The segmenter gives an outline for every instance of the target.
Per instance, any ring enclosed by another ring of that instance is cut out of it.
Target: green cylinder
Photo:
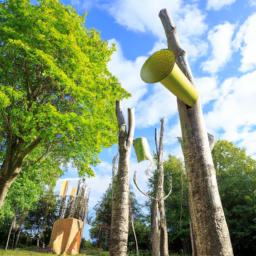
[[[152,161],[153,159],[151,154],[150,151],[149,145],[147,139],[145,137],[141,137],[134,140],[133,143],[138,163],[139,162],[146,160],[148,160]]]
[[[198,98],[198,92],[180,69],[175,62],[175,56],[173,52],[169,50],[165,49],[156,52],[147,59],[143,65],[140,74],[143,81],[147,83],[153,83],[160,82],[183,102],[187,105],[191,107],[194,105]]]

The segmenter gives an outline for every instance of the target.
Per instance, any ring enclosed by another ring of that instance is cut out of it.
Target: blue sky
[[[136,115],[136,137],[144,136],[149,140],[152,150],[154,147],[153,142],[154,128],[159,126],[160,117],[165,117],[166,122],[165,145],[165,155],[172,154],[182,157],[176,137],[180,135],[180,130],[175,97],[159,84],[149,85],[142,82],[139,76],[140,68],[147,57],[156,50],[166,48],[166,42],[164,32],[157,14],[163,8],[167,9],[177,27],[178,34],[183,47],[187,52],[189,61],[194,77],[196,86],[199,90],[207,129],[218,138],[227,139],[246,149],[249,155],[255,156],[256,134],[256,115],[254,110],[256,94],[256,0],[210,0],[206,1],[194,0],[128,0],[63,0],[63,3],[72,5],[81,14],[87,12],[86,27],[98,30],[101,35],[102,39],[116,44],[117,50],[114,54],[109,65],[110,71],[117,76],[123,87],[132,93],[132,97],[123,103],[124,112],[127,107],[134,107]],[[93,207],[100,198],[108,186],[111,175],[111,161],[116,152],[116,145],[109,149],[104,149],[100,156],[102,161],[95,169],[96,177],[87,180],[90,188],[90,215],[93,215]],[[139,171],[139,182],[145,190],[147,178],[144,171],[148,163],[136,164],[134,152],[132,152],[131,169],[131,176],[135,169]],[[71,178],[71,184],[75,184],[77,175],[76,170],[70,168],[62,178]],[[139,201],[146,200],[134,189]],[[88,225],[84,236],[88,238]]]

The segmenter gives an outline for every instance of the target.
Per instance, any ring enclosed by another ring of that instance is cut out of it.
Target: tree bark
[[[16,167],[18,168],[8,170],[6,175],[2,175],[0,175],[0,209],[3,206],[4,202],[5,199],[9,190],[9,189],[17,177],[21,170],[21,168],[20,167]],[[2,174],[2,171],[0,171],[1,174]]]
[[[160,215],[159,211],[158,202],[157,200],[152,199],[152,207],[151,212],[152,210],[151,217],[151,227],[152,233],[151,237],[152,247],[152,256],[160,256],[160,228],[159,221]]]
[[[158,204],[160,219],[160,254],[162,256],[169,256],[168,243],[168,236],[166,219],[165,208],[165,204],[164,199],[165,195],[164,190],[164,177],[163,156],[163,147],[164,125],[164,119],[160,120],[161,125],[160,127],[159,142],[157,142],[157,133],[156,131],[155,139],[157,154],[157,194]]]
[[[3,205],[9,189],[19,174],[21,170],[21,168],[23,161],[28,154],[40,143],[41,139],[37,138],[28,145],[26,147],[23,142],[17,138],[13,138],[11,135],[7,140],[8,142],[5,159],[4,160],[0,168],[0,209]]]
[[[130,204],[129,208],[130,212],[129,211],[130,217],[131,225],[134,237],[135,244],[136,250],[136,255],[139,256],[139,249],[137,237],[134,223],[133,209],[131,208],[133,207],[132,203],[132,199],[130,196]]]
[[[16,221],[16,213],[12,220],[9,230],[7,239],[5,249],[6,251],[8,248],[11,234],[14,224]]]
[[[113,180],[112,195],[112,212],[111,223],[110,256],[126,256],[127,254],[128,231],[129,227],[129,167],[131,147],[132,146],[135,124],[134,112],[132,109],[128,109],[128,132],[127,130],[127,126],[124,119],[123,114],[120,108],[120,104],[118,101],[116,104],[116,114],[118,122],[119,131],[118,142],[119,153],[118,170],[116,175]]]
[[[159,140],[159,146],[157,160],[157,167],[159,176],[158,179],[159,201],[158,201],[160,217],[160,255],[163,256],[169,256],[168,241],[168,236],[166,218],[165,210],[165,206],[164,195],[165,197],[164,188],[164,177],[163,156],[163,146],[164,126],[164,119],[161,119],[160,135]]]
[[[180,119],[182,133],[184,152],[185,163],[188,175],[189,189],[189,196],[191,204],[190,209],[191,218],[197,254],[200,255],[222,255],[228,256],[233,255],[233,252],[228,229],[223,210],[218,189],[215,170],[213,162],[209,143],[203,118],[200,100],[192,107],[187,106],[178,99],[178,108]],[[175,28],[172,23],[165,9],[161,10],[159,14],[161,20],[164,27],[168,43],[168,48],[176,54],[176,63],[192,83],[192,78],[185,56],[185,51],[180,48],[175,32]]]

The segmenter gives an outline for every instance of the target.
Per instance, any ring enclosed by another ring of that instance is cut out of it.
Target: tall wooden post
[[[116,104],[116,114],[118,122],[119,131],[118,142],[119,155],[118,168],[117,173],[113,180],[112,191],[112,213],[111,222],[110,255],[113,256],[126,256],[127,254],[128,231],[129,227],[129,170],[130,154],[133,141],[134,132],[135,128],[135,121],[134,112],[132,109],[128,109],[128,126],[125,122],[122,111],[121,111],[119,101]]]
[[[218,189],[215,170],[213,162],[202,113],[201,105],[199,99],[193,107],[188,107],[178,99],[178,108],[180,119],[182,134],[185,163],[188,174],[189,190],[190,210],[193,233],[196,247],[197,255],[219,255],[232,256],[233,252],[228,229],[223,210]],[[185,56],[185,52],[180,46],[177,38],[176,31],[165,9],[160,11],[159,16],[164,27],[168,43],[168,48],[176,54],[176,63],[186,76],[192,82],[192,78]]]
[[[164,119],[159,120],[161,124],[160,128],[159,141],[157,138],[157,131],[155,131],[155,142],[156,146],[157,164],[157,200],[159,211],[160,221],[159,225],[160,229],[160,255],[163,256],[167,256],[169,255],[168,244],[168,236],[166,218],[164,196],[165,198],[164,189],[164,177],[163,156],[163,147],[164,125]]]

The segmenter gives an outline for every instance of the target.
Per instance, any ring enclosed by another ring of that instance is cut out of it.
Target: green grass
[[[10,250],[4,251],[6,250],[0,250],[0,255],[3,256],[45,256],[49,255],[49,256],[54,255],[56,254],[48,253],[43,253],[30,250],[24,250],[19,249],[15,250]],[[92,250],[88,250],[78,255],[79,256],[108,256],[108,253],[106,252],[98,251],[100,250],[90,249]]]
[[[48,253],[41,253],[28,250],[22,250],[16,249],[18,250],[0,250],[0,255],[3,256],[40,256],[44,255],[43,256],[47,255],[47,254]],[[52,254],[48,254],[49,255],[50,255]]]
[[[56,254],[48,253],[42,253],[34,251],[30,249],[25,250],[21,249],[13,250],[6,250],[8,251],[2,250],[0,248],[0,256],[52,256]],[[107,256],[109,255],[108,252],[99,250],[97,249],[89,249],[85,251],[78,255],[76,256]],[[179,256],[179,254],[171,254],[171,256]],[[136,254],[129,254],[129,256],[136,256]],[[142,253],[142,254],[139,255],[147,255]],[[183,256],[185,256],[184,254]]]

